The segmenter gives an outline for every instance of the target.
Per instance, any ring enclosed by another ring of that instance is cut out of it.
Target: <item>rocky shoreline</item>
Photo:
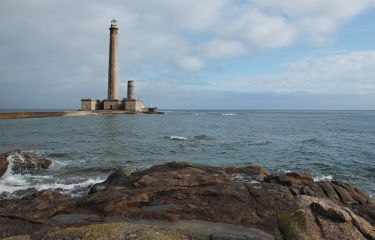
[[[315,181],[307,172],[294,172],[283,174],[275,174],[260,166],[234,167],[217,167],[175,162],[154,166],[147,170],[132,172],[128,170],[116,170],[104,182],[94,185],[86,196],[72,198],[50,189],[34,193],[18,199],[6,199],[0,201],[0,238],[11,239],[203,239],[375,239],[375,202],[357,188],[341,181]],[[40,168],[47,168],[51,163],[47,160],[40,161],[32,154],[33,164],[28,165],[27,169]],[[0,155],[0,177],[10,165],[6,161],[8,152]],[[17,152],[23,156],[30,156],[26,153]]]

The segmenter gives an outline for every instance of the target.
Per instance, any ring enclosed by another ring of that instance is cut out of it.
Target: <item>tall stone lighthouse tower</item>
[[[118,30],[117,21],[112,19],[110,29],[109,27],[110,33],[109,55],[108,81],[108,100],[118,100],[119,98],[118,91],[119,93],[118,86]]]

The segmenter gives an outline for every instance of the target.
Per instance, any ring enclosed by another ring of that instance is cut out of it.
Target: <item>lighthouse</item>
[[[111,21],[110,29],[109,48],[108,77],[107,99],[102,100],[102,101],[89,98],[81,99],[81,111],[101,111],[105,113],[111,112],[112,110],[116,110],[116,112],[131,113],[155,113],[155,108],[145,108],[142,100],[135,97],[135,87],[134,80],[129,80],[127,86],[127,97],[122,99],[119,98],[119,78],[118,74],[119,70],[119,56],[118,52],[119,48],[118,46],[119,42],[119,30],[118,25],[115,19]]]
[[[121,110],[122,106],[121,102],[119,98],[118,81],[119,83],[118,74],[119,65],[118,62],[119,58],[118,51],[119,27],[118,29],[117,20],[113,19],[110,26],[109,51],[108,74],[108,88],[107,99],[103,101],[103,110]]]
[[[117,22],[115,19],[111,21],[111,25],[109,29],[110,31],[109,53],[108,79],[108,100],[117,100],[119,99],[118,94],[118,29]]]

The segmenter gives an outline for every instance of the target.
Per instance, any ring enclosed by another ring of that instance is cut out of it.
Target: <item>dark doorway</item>
[[[110,110],[112,110],[113,106],[111,104],[110,106]]]

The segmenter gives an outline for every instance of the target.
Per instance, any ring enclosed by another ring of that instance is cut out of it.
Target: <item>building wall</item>
[[[103,103],[103,109],[106,110],[123,110],[123,107],[120,106],[122,106],[121,101],[117,100],[104,100]]]
[[[82,99],[81,102],[81,110],[86,111],[90,111],[97,110],[99,109],[101,104],[100,105],[100,101],[91,99]]]
[[[142,112],[142,111],[144,107],[143,101],[139,100],[132,100],[126,99],[125,102],[125,111],[134,112]]]

